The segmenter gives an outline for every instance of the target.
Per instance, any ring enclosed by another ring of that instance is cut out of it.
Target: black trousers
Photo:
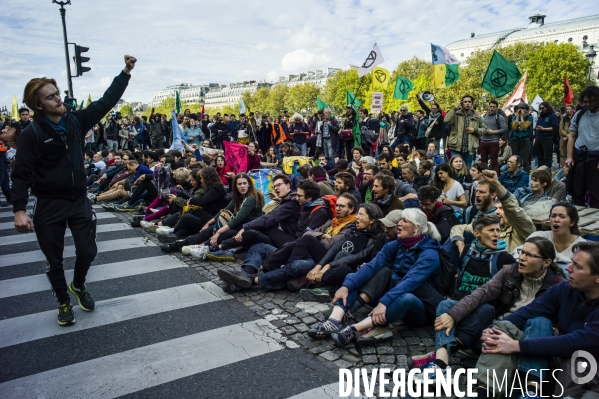
[[[262,265],[265,271],[275,270],[286,264],[295,260],[303,260],[311,258],[317,263],[326,255],[327,250],[321,242],[316,237],[309,235],[305,235],[297,240],[286,243],[276,251],[272,253],[264,260]]]
[[[132,205],[139,200],[144,193],[146,193],[145,200],[148,205],[158,196],[158,191],[152,180],[141,180],[138,184],[134,189],[129,200],[129,204]]]
[[[263,231],[251,230],[244,230],[242,237],[242,242],[239,242],[231,238],[223,241],[222,244],[222,249],[228,249],[235,248],[240,246],[249,247],[254,244],[260,243],[264,243],[280,249],[285,243],[295,241],[295,237],[281,230],[276,226],[272,226]]]
[[[544,165],[551,169],[552,165],[553,147],[553,140],[551,136],[546,138],[536,138],[534,144],[534,155],[538,160],[538,166]]]
[[[33,221],[40,248],[47,260],[46,274],[51,284],[53,293],[60,304],[70,303],[70,298],[66,288],[68,288],[63,268],[64,239],[66,227],[70,229],[74,240],[76,257],[73,282],[76,288],[82,288],[85,282],[86,275],[97,253],[96,236],[96,215],[88,198],[84,195],[73,200],[65,199],[49,199],[37,198],[34,207]]]
[[[207,229],[196,234],[190,236],[184,239],[184,246],[192,245],[196,245],[200,244],[205,243],[213,236],[213,228],[211,227]],[[231,229],[219,235],[217,240],[217,244],[221,243],[225,240],[232,239],[239,231],[235,229]]]

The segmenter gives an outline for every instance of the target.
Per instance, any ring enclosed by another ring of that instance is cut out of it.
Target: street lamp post
[[[71,74],[68,45],[66,25],[65,17],[66,13],[65,5],[71,5],[71,0],[61,1],[53,0],[53,4],[54,3],[61,5],[60,12],[62,20],[63,31],[63,35],[65,50],[66,65],[68,84],[68,97],[73,99],[73,92]]]
[[[587,82],[587,86],[591,86],[591,77],[594,60],[597,54],[595,50],[594,49],[594,45],[590,45],[590,49],[589,50],[585,55],[588,61],[589,68]]]

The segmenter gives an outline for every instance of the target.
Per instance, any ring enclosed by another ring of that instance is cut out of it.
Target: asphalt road
[[[100,207],[95,207],[98,217],[98,254],[89,272],[87,286],[97,303],[94,312],[86,313],[75,307],[76,324],[61,328],[56,321],[56,304],[45,276],[45,261],[34,235],[19,235],[10,225],[13,219],[9,208],[0,208],[0,398],[114,398],[118,397],[145,398],[336,398],[338,376],[313,356],[296,345],[288,345],[284,336],[275,326],[258,316],[206,278],[176,258],[162,253],[154,243],[143,239],[140,233]],[[69,283],[75,262],[73,240],[67,233],[64,265]]]

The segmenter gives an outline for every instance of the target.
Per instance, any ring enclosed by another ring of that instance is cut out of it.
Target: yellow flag
[[[386,69],[378,66],[371,71],[372,77],[372,91],[382,91],[388,86],[391,76],[390,72]]]
[[[86,109],[92,102],[91,95],[92,94],[88,94],[88,97],[87,102],[85,106]]]
[[[433,65],[433,76],[434,88],[436,89],[441,88],[445,88],[446,86],[445,75],[446,77],[446,65],[444,64],[436,64],[438,65]]]
[[[16,95],[13,96],[11,111],[11,115],[13,119],[18,120],[19,120],[18,109],[18,104]]]

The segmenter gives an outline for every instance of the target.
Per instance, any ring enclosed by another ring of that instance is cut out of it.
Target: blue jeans
[[[464,152],[453,150],[452,151],[452,156],[457,155],[461,155],[464,160],[465,163],[468,171],[470,170],[472,162],[473,162],[474,156],[468,152]]]
[[[241,267],[243,271],[250,275],[256,274],[259,270],[263,262],[269,255],[278,249],[274,246],[263,243],[259,243],[251,246],[248,251],[246,258],[243,263]]]
[[[483,304],[474,311],[459,322],[455,324],[448,335],[446,335],[446,330],[440,330],[435,333],[435,344],[436,350],[444,346],[451,355],[451,348],[459,344],[455,337],[459,338],[463,345],[480,353],[481,343],[480,339],[483,330],[491,324],[495,315],[495,311],[494,307],[488,304]],[[458,301],[452,300],[443,300],[437,308],[436,315],[438,317],[450,310]]]
[[[323,148],[323,152],[327,160],[327,164],[334,164],[335,162],[334,157],[334,153],[330,138],[328,139],[324,139],[323,137],[322,142]]]
[[[265,289],[276,290],[285,288],[287,282],[298,278],[305,277],[309,271],[313,269],[316,263],[313,259],[309,258],[308,259],[298,260],[294,260],[279,268],[263,274],[258,277],[258,281],[261,288]]]
[[[280,144],[278,145],[275,144],[274,146],[276,155],[278,160],[280,161],[281,159],[280,148]]]
[[[407,143],[411,145],[411,139],[409,135],[403,135],[395,138],[391,144],[390,147],[392,151],[393,152],[397,146],[403,143]]]
[[[548,378],[547,373],[551,367],[551,359],[548,357],[535,357],[518,354],[502,355],[504,354],[482,354],[477,363],[476,367],[479,371],[477,378],[479,383],[492,389],[490,385],[494,385],[495,392],[499,392],[497,384],[493,384],[492,373],[494,369],[497,376],[497,380],[500,382],[504,375],[508,372],[508,381],[516,370],[526,373],[530,370],[529,374],[546,381]],[[542,337],[554,336],[552,323],[549,319],[542,317],[536,317],[536,318],[528,320],[524,327],[524,331],[519,330],[515,325],[507,321],[497,321],[493,327],[504,332],[513,339],[518,340],[524,340]],[[489,383],[487,383],[487,371],[489,375]]]
[[[307,156],[307,143],[300,144],[296,143],[293,143],[294,148],[298,149],[300,152],[301,156]]]
[[[397,298],[387,307],[385,315],[387,325],[401,320],[409,327],[416,327],[425,325],[427,323],[425,307],[421,300],[411,293],[406,293],[401,295]],[[346,302],[348,306],[343,306],[343,300],[337,300],[336,305],[340,306],[346,313],[356,300],[361,290],[357,289],[349,292]]]

